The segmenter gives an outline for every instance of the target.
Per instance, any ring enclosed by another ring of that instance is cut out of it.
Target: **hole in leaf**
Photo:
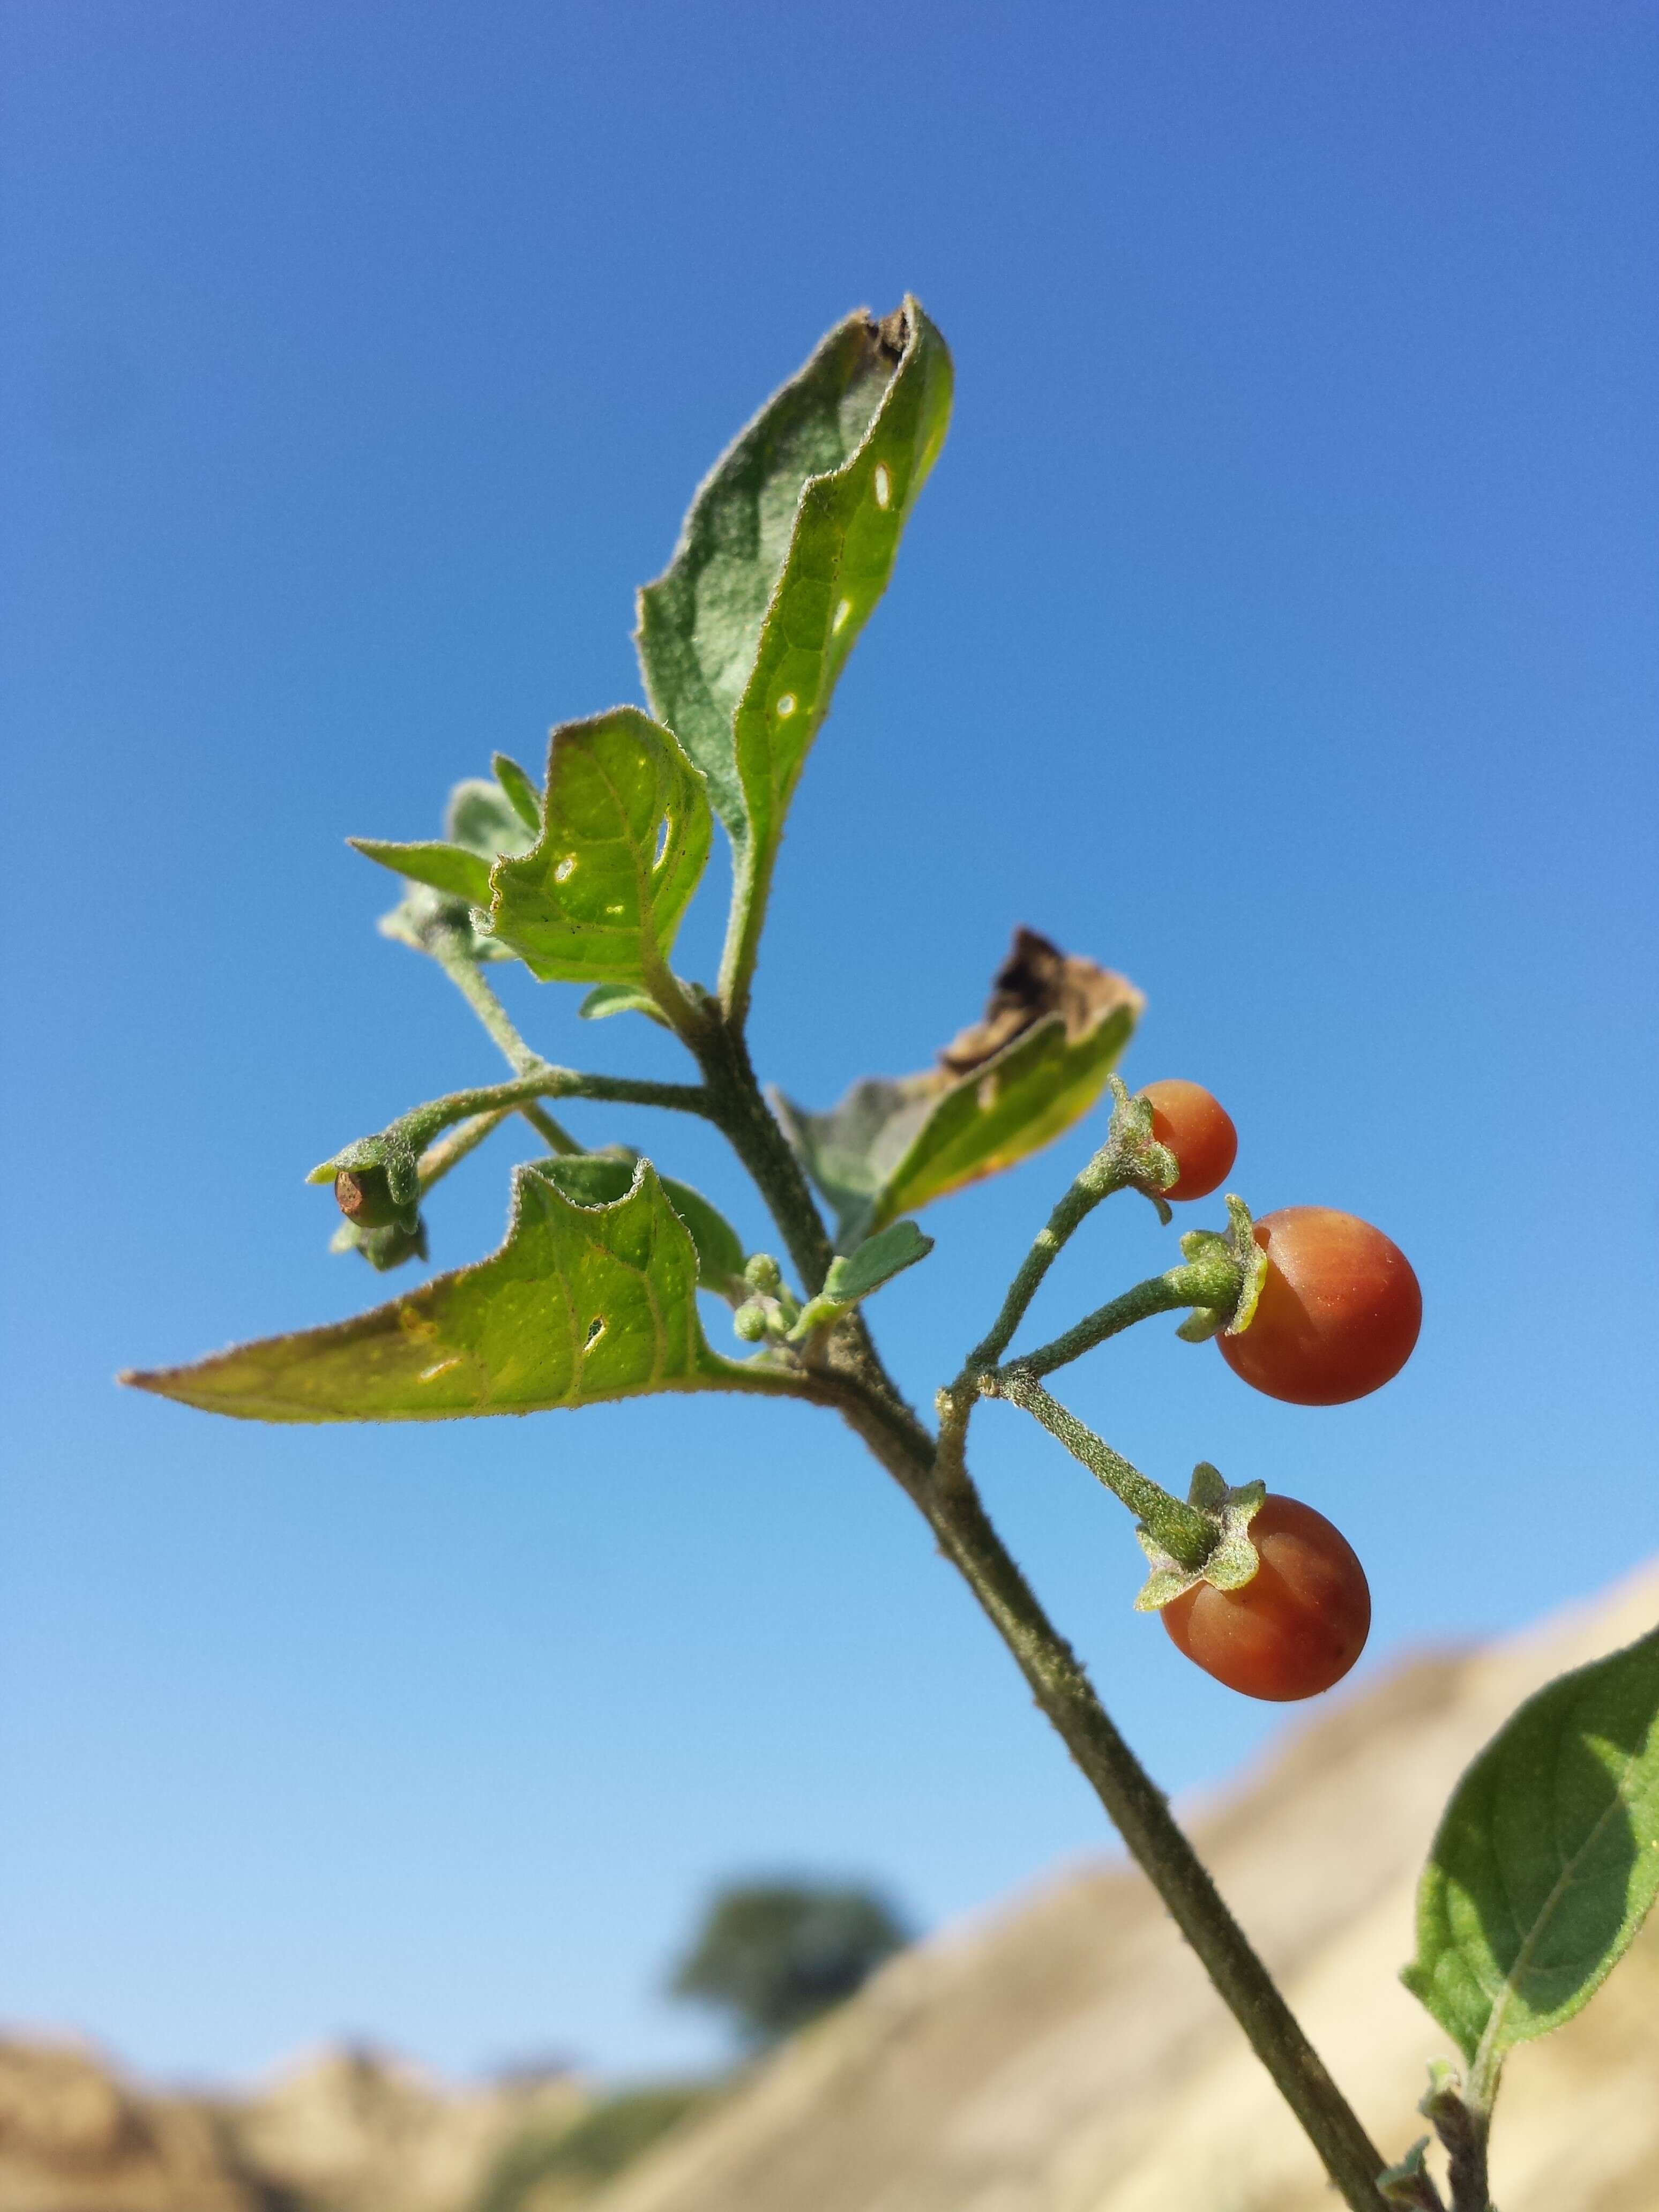
[[[653,865],[653,871],[661,867],[667,848],[672,819],[672,815],[665,815],[660,823]]]
[[[554,880],[561,884],[566,881],[576,869],[577,859],[574,854],[568,854],[558,865],[554,871]]]
[[[780,719],[787,719],[795,713],[798,702],[793,693],[786,693],[778,697],[775,711]]]
[[[832,634],[838,634],[853,611],[853,603],[850,599],[842,598],[836,606],[832,623]]]
[[[878,464],[873,473],[874,495],[878,507],[884,510],[889,507],[891,495],[891,480],[890,472],[885,464]]]
[[[592,1349],[603,1335],[606,1324],[603,1316],[594,1317],[589,1326],[584,1345],[584,1350]]]
[[[997,1103],[998,1087],[996,1078],[991,1074],[981,1079],[976,1088],[976,1101],[981,1111],[988,1113]]]

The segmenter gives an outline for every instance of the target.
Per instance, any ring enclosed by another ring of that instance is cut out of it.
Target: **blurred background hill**
[[[0,2051],[0,2212],[1321,2212],[1330,2198],[1310,2153],[1148,1889],[1121,1865],[1078,1866],[979,1919],[903,1951],[848,2000],[726,2079],[608,2091],[552,2069],[468,2089],[447,2086],[384,2055],[336,2050],[246,2095],[160,2095],[131,2084],[91,2052],[15,2040]],[[1381,2144],[1396,2156],[1416,2132],[1413,2108],[1440,2036],[1395,1978],[1410,1948],[1413,1889],[1439,1808],[1457,1772],[1518,1702],[1547,1679],[1645,1632],[1659,1613],[1659,1565],[1585,1607],[1485,1650],[1422,1656],[1291,1728],[1266,1765],[1195,1822],[1224,1888]],[[1651,1929],[1577,2022],[1511,2061],[1497,2132],[1495,2193],[1507,2212],[1650,2212],[1659,2162],[1659,1932]],[[710,1911],[702,1955],[721,1921]]]

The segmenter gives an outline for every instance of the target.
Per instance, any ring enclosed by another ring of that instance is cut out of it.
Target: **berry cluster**
[[[1262,1217],[1253,1230],[1267,1264],[1249,1328],[1213,1339],[1231,1370],[1263,1394],[1298,1406],[1346,1403],[1377,1389],[1401,1370],[1415,1346],[1421,1322],[1421,1290],[1409,1262],[1391,1240],[1370,1224],[1333,1208],[1298,1205]],[[1322,1514],[1291,1498],[1270,1494],[1249,1524],[1261,1566],[1248,1583],[1226,1590],[1201,1581],[1160,1609],[1170,1638],[1197,1665],[1231,1687],[1258,1698],[1290,1701],[1319,1693],[1341,1678],[1357,1661],[1369,1634],[1371,1599],[1362,1565],[1345,1538]],[[1237,1130],[1223,1106],[1200,1085],[1172,1079],[1145,1086],[1155,1138],[1175,1158],[1179,1174],[1163,1196],[1182,1201],[1212,1194],[1230,1174],[1237,1154]]]

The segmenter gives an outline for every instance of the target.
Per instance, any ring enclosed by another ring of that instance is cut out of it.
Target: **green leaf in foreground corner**
[[[1022,930],[997,977],[985,1017],[945,1049],[939,1067],[908,1078],[866,1079],[827,1114],[812,1114],[779,1098],[783,1124],[813,1180],[837,1213],[839,1241],[851,1247],[902,1214],[1014,1164],[1064,1132],[1092,1106],[1133,1033],[1144,1000],[1125,979],[1079,956],[1067,956],[1034,933]]]
[[[185,1367],[125,1376],[136,1386],[216,1413],[276,1422],[424,1419],[573,1407],[654,1392],[768,1387],[753,1370],[717,1356],[706,1343],[696,1311],[697,1255],[692,1237],[647,1161],[633,1170],[626,1194],[611,1203],[585,1206],[562,1194],[541,1164],[516,1170],[507,1238],[495,1254],[347,1322],[247,1344]]]
[[[1474,2064],[1474,2088],[1490,2091],[1505,2052],[1566,2022],[1585,2004],[1629,1945],[1659,1890],[1659,1630],[1625,1650],[1557,1680],[1523,1705],[1463,1775],[1446,1809],[1419,1888],[1417,1955],[1401,1978]]]
[[[497,940],[519,955],[541,980],[643,985],[661,969],[708,859],[713,825],[703,782],[672,735],[637,708],[622,707],[556,729],[551,738],[541,834],[530,851],[495,866],[490,925]]]
[[[638,648],[648,699],[708,777],[712,798],[741,854],[751,908],[763,900],[787,806],[848,655],[890,579],[905,521],[943,443],[950,413],[953,373],[945,345],[915,301],[879,323],[860,312],[836,328],[730,447],[696,494],[668,570],[641,592]],[[753,924],[744,947],[744,973],[753,959]]]

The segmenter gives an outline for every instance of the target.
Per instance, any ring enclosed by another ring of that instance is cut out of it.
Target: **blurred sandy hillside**
[[[240,2100],[158,2096],[125,2086],[88,2053],[15,2042],[0,2048],[0,2212],[1326,2212],[1334,2201],[1306,2146],[1149,1892],[1132,1873],[1086,1868],[895,1960],[856,1998],[702,2109],[694,2108],[608,2182],[597,2174],[678,2107],[629,2112],[557,2075],[456,2092],[386,2059],[337,2052]],[[1629,1641],[1659,1619],[1659,1566],[1530,1635],[1478,1653],[1417,1660],[1369,1691],[1329,1703],[1285,1737],[1277,1759],[1195,1822],[1224,1890],[1288,1989],[1315,2040],[1390,2156],[1422,2131],[1413,2107],[1443,2039],[1395,1979],[1411,1948],[1412,1888],[1440,1808],[1459,1770],[1520,1700],[1551,1675]],[[1494,2194],[1505,2212],[1650,2212],[1659,2201],[1659,1923],[1576,2023],[1511,2061],[1497,2124]]]

